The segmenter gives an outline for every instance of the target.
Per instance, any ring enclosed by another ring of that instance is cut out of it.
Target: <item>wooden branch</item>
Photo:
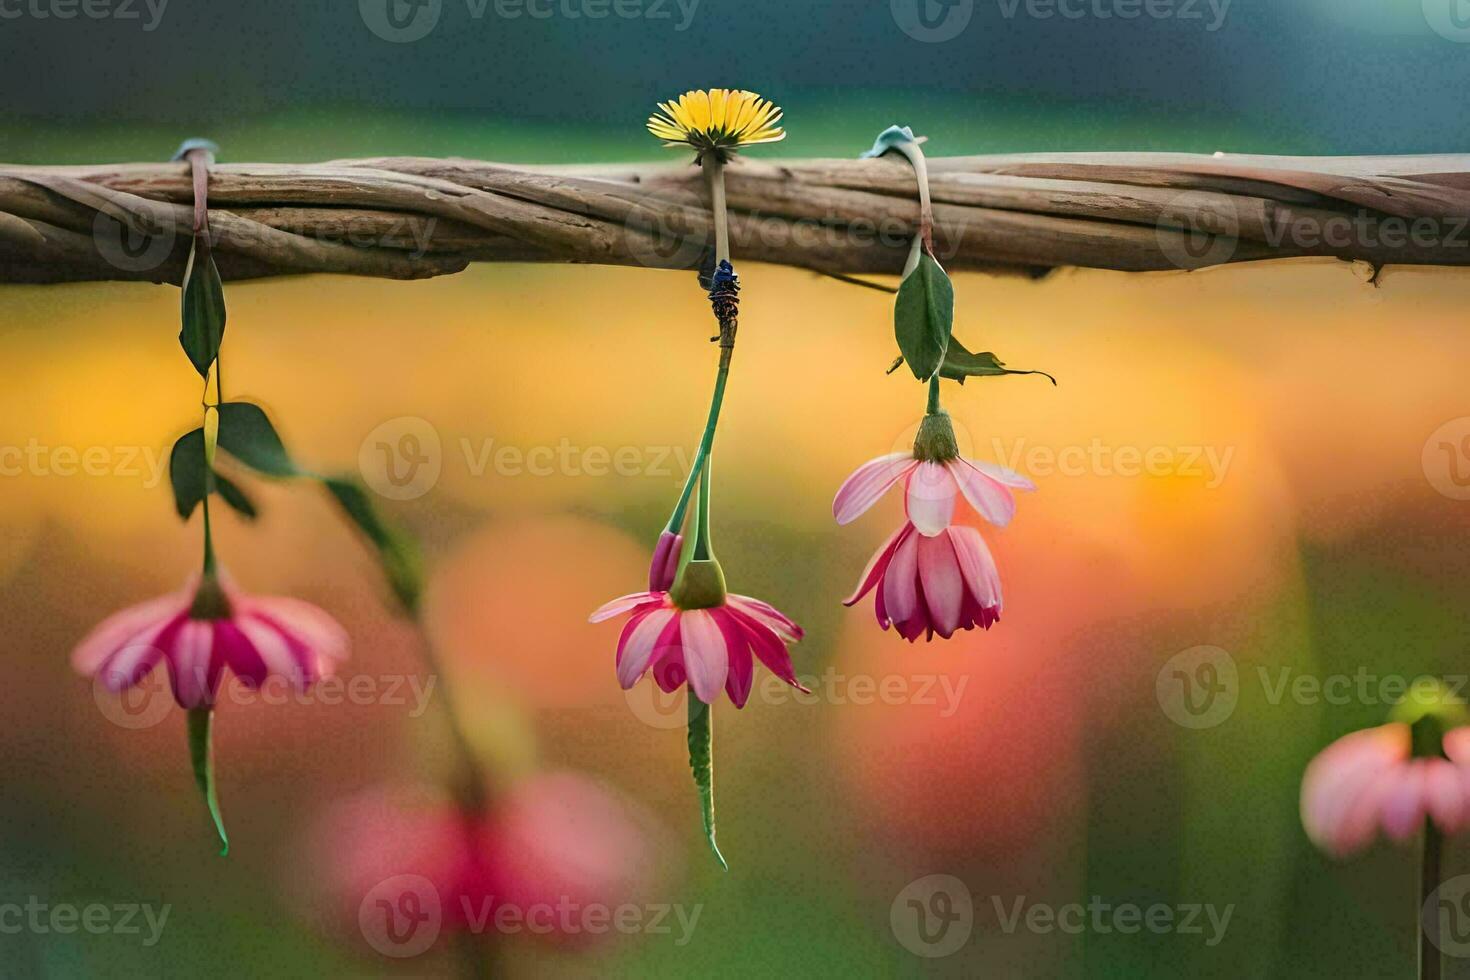
[[[1470,265],[1470,155],[1334,158],[1119,153],[930,158],[937,255],[946,267],[1038,276],[1061,265],[1140,272],[1294,256],[1327,256],[1373,264]],[[317,272],[411,279],[460,271],[473,261],[568,262],[688,269],[706,262],[713,235],[706,190],[696,167],[684,164],[530,168],[459,159],[379,158],[306,165],[219,164],[209,172],[210,227],[221,275],[234,279]],[[187,254],[192,196],[187,163],[70,167],[0,166],[0,282],[135,280],[179,282]],[[840,276],[899,273],[919,218],[912,169],[899,159],[771,162],[741,157],[726,172],[735,258],[778,263]]]

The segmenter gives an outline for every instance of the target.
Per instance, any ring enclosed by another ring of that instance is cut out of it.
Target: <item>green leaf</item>
[[[713,771],[711,713],[710,707],[694,696],[691,689],[688,698],[688,742],[690,765],[700,797],[703,826],[710,848],[724,870],[728,870],[728,865],[720,851],[716,839],[713,788]]]
[[[991,352],[971,353],[956,337],[951,339],[940,369],[940,376],[963,383],[967,377],[977,377],[1011,375],[1042,375],[1056,385],[1056,379],[1048,373],[1037,370],[1013,370],[1008,368]]]
[[[920,255],[919,263],[900,285],[895,304],[895,333],[899,348],[915,377],[921,381],[928,381],[940,369],[948,346],[953,319],[953,288],[948,276],[933,258],[926,252]]]
[[[367,490],[352,478],[322,477],[322,483],[348,518],[359,529],[376,551],[380,565],[396,597],[411,616],[417,612],[422,592],[422,560],[416,542],[409,536],[385,521],[378,513]]]
[[[241,463],[265,475],[279,477],[306,475],[296,467],[266,414],[259,406],[248,402],[228,402],[219,406],[219,432],[218,445]]]
[[[207,378],[211,366],[218,356],[226,321],[226,315],[222,284],[208,244],[196,238],[192,244],[184,276],[181,301],[182,325],[179,336],[180,344],[201,377]]]
[[[215,488],[221,498],[233,509],[249,520],[254,520],[258,515],[258,511],[252,501],[237,484],[217,472],[214,474]]]
[[[207,479],[202,428],[195,428],[178,439],[171,450],[169,466],[171,484],[175,499],[176,510],[180,517],[187,521],[206,494]]]
[[[192,765],[196,783],[203,796],[221,844],[220,856],[228,855],[229,843],[218,801],[215,780],[211,733],[212,727],[212,707],[207,706],[188,710],[188,737]]]

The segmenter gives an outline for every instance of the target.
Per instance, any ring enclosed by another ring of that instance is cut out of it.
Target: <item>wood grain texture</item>
[[[1340,158],[1104,153],[930,158],[937,256],[947,268],[1038,276],[1063,265],[1140,272],[1299,256],[1326,256],[1374,265],[1470,265],[1470,155]],[[219,163],[209,176],[210,223],[218,265],[227,280],[319,272],[410,279],[458,272],[472,262],[563,262],[688,269],[706,262],[713,234],[707,192],[697,168],[686,164],[525,167],[470,160],[393,157],[296,165]],[[0,282],[34,283],[103,280],[179,281],[188,249],[192,194],[187,163],[57,167],[0,166]],[[767,161],[742,157],[727,169],[733,253],[737,259],[783,264],[835,275],[898,274],[919,217],[912,170],[902,159]]]

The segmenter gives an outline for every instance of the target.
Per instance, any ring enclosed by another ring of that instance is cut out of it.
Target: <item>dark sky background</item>
[[[1273,148],[1350,153],[1465,150],[1470,53],[1470,3],[1465,0],[1232,0],[1217,24],[1219,0],[1013,0],[944,0],[970,9],[970,21],[954,38],[925,43],[904,32],[892,7],[916,0],[699,0],[688,19],[675,0],[420,0],[439,4],[438,22],[421,40],[393,44],[372,32],[357,0],[168,0],[157,18],[144,0],[0,0],[0,85],[6,94],[0,137],[10,144],[25,140],[25,121],[145,121],[201,128],[216,120],[319,108],[463,114],[545,121],[610,123],[684,88],[734,82],[789,104],[795,93],[821,100],[860,98],[863,91],[909,89],[995,106],[1059,103],[1110,112],[1228,120],[1234,128],[1269,133]],[[1169,16],[1103,19],[1092,11],[1125,9],[1129,3],[1169,11]],[[1434,20],[1467,25],[1462,42],[1430,28]],[[1031,16],[1055,2],[1085,17]],[[564,16],[589,4],[610,10],[603,19]],[[81,12],[83,2],[116,15],[94,20]],[[527,1],[554,15],[536,19],[520,8]],[[615,16],[614,2],[643,16]],[[370,9],[404,0],[361,0]]]

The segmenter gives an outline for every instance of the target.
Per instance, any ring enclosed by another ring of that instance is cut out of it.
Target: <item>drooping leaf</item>
[[[249,520],[254,520],[258,515],[258,511],[253,502],[238,485],[216,471],[214,475],[215,489],[221,498],[233,509]]]
[[[227,402],[219,406],[219,438],[218,445],[241,463],[265,475],[279,477],[306,475],[296,467],[266,414],[259,406],[248,402]]]
[[[222,283],[207,242],[197,238],[192,243],[184,276],[181,303],[182,326],[179,336],[180,344],[201,377],[206,377],[219,352],[226,320]]]
[[[393,592],[408,613],[412,615],[417,611],[422,591],[422,560],[415,540],[384,520],[373,505],[369,492],[353,479],[341,477],[322,478],[322,483],[345,514],[367,539],[376,551],[379,562]]]
[[[226,856],[230,848],[218,800],[215,779],[211,732],[212,726],[212,708],[207,706],[188,710],[188,736],[191,760],[196,783],[204,799],[221,844],[220,856]]]
[[[953,320],[954,300],[953,288],[948,276],[933,257],[923,252],[915,269],[902,281],[895,303],[895,335],[899,348],[915,377],[921,381],[927,381],[939,370],[948,347]]]
[[[1015,370],[1007,368],[992,352],[971,353],[957,338],[951,337],[940,371],[940,376],[963,383],[967,377],[976,377],[1014,375],[1041,375],[1056,385],[1056,379],[1046,372],[1037,370]]]
[[[723,869],[728,870],[728,865],[718,847],[715,827],[711,714],[710,706],[705,704],[691,693],[688,699],[688,743],[690,766],[700,798],[702,820],[706,838],[711,849]]]
[[[207,484],[203,432],[201,428],[195,428],[178,439],[171,450],[169,463],[170,477],[177,512],[182,519],[188,520],[207,492]]]

